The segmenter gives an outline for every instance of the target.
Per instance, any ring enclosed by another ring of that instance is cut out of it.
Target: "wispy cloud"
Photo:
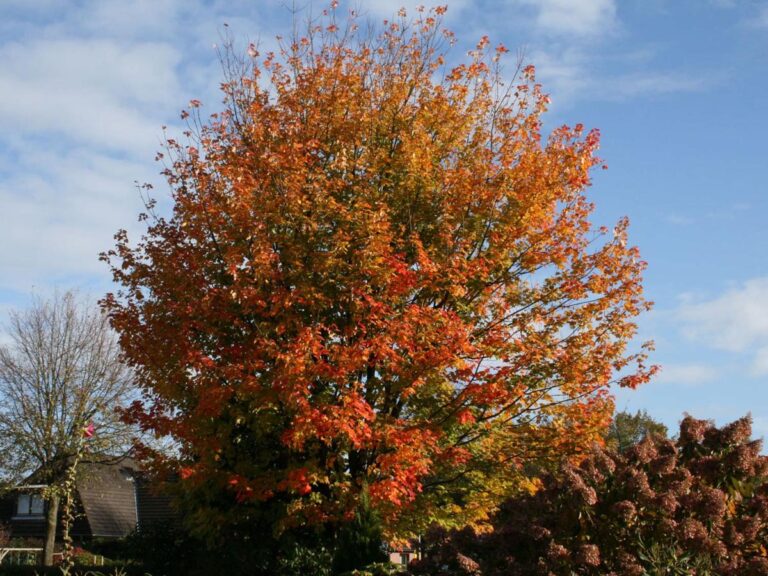
[[[679,309],[677,316],[683,324],[683,333],[689,338],[714,348],[734,352],[753,354],[752,371],[754,375],[768,375],[768,276],[750,280],[732,288],[714,299],[696,302],[688,298]]]
[[[27,149],[20,153],[24,169],[0,181],[0,204],[5,214],[9,215],[0,231],[0,267],[3,271],[0,288],[21,292],[52,283],[83,284],[93,277],[106,276],[106,269],[98,260],[98,253],[112,244],[112,236],[117,229],[135,227],[135,215],[141,210],[141,200],[131,184],[135,178],[152,178],[143,164],[113,158],[88,148],[78,148],[67,152]]]
[[[0,72],[0,122],[20,136],[55,133],[72,141],[114,150],[136,152],[145,148],[159,134],[158,109],[179,96],[179,82],[175,72],[179,59],[179,52],[165,43],[139,43],[126,46],[114,41],[66,38],[57,40],[36,40],[10,43],[0,47],[0,59],[5,63]]]
[[[392,19],[398,12],[400,8],[405,8],[409,15],[413,15],[420,6],[428,6],[445,4],[449,7],[446,15],[447,21],[455,20],[465,9],[471,7],[473,3],[471,0],[455,0],[448,2],[429,3],[422,0],[400,0],[396,2],[389,0],[364,0],[366,1],[348,2],[349,6],[357,8],[363,15],[378,19]]]
[[[752,279],[727,291],[717,298],[700,302],[685,302],[679,310],[679,318],[683,321],[685,334],[694,339],[708,341],[712,347],[730,351],[745,351],[756,344],[768,339],[768,277]]]
[[[697,77],[681,72],[637,72],[621,75],[606,79],[607,83],[603,85],[603,92],[608,99],[626,99],[648,95],[659,95],[686,92],[697,92],[708,87],[708,83],[703,77]]]
[[[183,104],[179,64],[182,58],[180,50],[169,42],[143,38],[128,38],[132,15],[123,10],[125,29],[120,37],[111,36],[113,30],[88,27],[110,17],[105,11],[118,5],[107,1],[83,18],[80,25],[68,23],[71,13],[50,21],[40,14],[23,13],[18,19],[20,33],[0,44],[0,94],[0,121],[5,129],[0,135],[0,207],[6,217],[0,231],[0,289],[18,293],[52,285],[86,285],[96,278],[107,279],[107,269],[98,260],[98,253],[111,245],[115,230],[133,227],[142,204],[132,182],[156,179],[152,158],[162,139],[161,125]],[[33,21],[38,27],[35,34],[22,33]],[[171,3],[159,1],[155,15],[164,16],[163,5]],[[133,9],[150,9],[147,2],[138,2]]]
[[[528,59],[536,65],[537,75],[549,92],[553,94],[556,104],[561,101],[572,103],[579,100],[602,101],[620,101],[643,97],[702,91],[710,87],[712,80],[686,72],[674,71],[650,71],[642,68],[626,72],[617,73],[603,66],[600,56],[595,55],[592,50],[586,47],[572,46],[561,48],[551,46],[531,52]],[[628,54],[627,68],[636,62],[633,54]]]
[[[654,382],[672,385],[679,385],[689,387],[693,387],[706,384],[717,380],[719,376],[719,372],[715,367],[704,364],[664,364],[660,373],[654,378]]]
[[[254,22],[280,5],[279,0],[251,3],[244,0],[137,0],[129,3],[116,0],[79,0],[75,2],[23,2],[15,0],[4,3],[0,39],[0,125],[0,209],[6,217],[0,230],[0,292],[19,294],[53,285],[106,285],[109,271],[98,260],[98,253],[113,245],[112,235],[121,227],[137,232],[136,216],[143,208],[133,181],[158,183],[160,168],[151,161],[162,141],[162,124],[170,125],[172,134],[177,134],[178,111],[192,96],[206,100],[213,110],[221,99],[216,89],[221,76],[213,46],[224,23],[229,21],[238,36],[258,35]],[[276,28],[263,27],[264,32],[279,33]]]
[[[753,376],[764,376],[768,375],[768,344],[758,349],[755,353],[751,368],[751,372]]]
[[[89,16],[81,20],[78,27],[83,33],[91,33],[102,37],[107,36],[113,38],[141,38],[167,35],[169,26],[174,27],[185,10],[184,3],[177,0],[133,0],[129,2],[109,0],[88,0],[84,9]],[[189,2],[187,9],[194,8],[195,2]]]
[[[583,101],[619,101],[708,90],[717,80],[716,76],[706,71],[699,73],[690,69],[673,69],[664,62],[667,47],[629,42],[626,28],[622,18],[621,3],[611,0],[511,0],[506,6],[505,21],[513,22],[524,36],[530,38],[525,59],[536,66],[538,78],[553,97],[555,106],[571,105]]]
[[[720,205],[717,210],[711,210],[703,213],[692,211],[682,214],[674,212],[666,212],[660,216],[662,220],[670,224],[680,226],[687,226],[704,222],[710,223],[715,222],[732,221],[742,217],[746,211],[750,210],[751,206],[750,202],[736,202],[730,205]]]
[[[559,49],[552,47],[533,50],[526,58],[536,65],[537,78],[545,87],[546,91],[554,96],[555,105],[559,105],[564,101],[573,102],[589,90],[592,81],[589,74],[588,57],[584,50],[574,47]]]
[[[616,0],[514,0],[512,4],[535,10],[534,22],[539,31],[549,34],[582,37],[595,37],[613,33],[618,25]]]

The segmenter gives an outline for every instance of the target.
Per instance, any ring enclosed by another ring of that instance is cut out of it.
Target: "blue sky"
[[[752,411],[756,434],[768,436],[768,225],[768,152],[768,0],[457,0],[448,3],[447,23],[460,41],[451,54],[457,59],[484,34],[514,51],[522,50],[554,101],[546,125],[582,122],[603,132],[601,155],[611,168],[596,173],[590,194],[597,206],[595,222],[610,225],[624,214],[632,219],[631,237],[649,263],[645,286],[656,307],[640,321],[642,338],[657,341],[653,360],[665,367],[656,380],[635,392],[618,392],[618,408],[645,409],[674,428],[684,411],[722,423]],[[221,76],[215,50],[224,22],[243,43],[259,39],[265,47],[291,26],[290,1],[254,0],[1,0],[0,13],[0,315],[27,304],[31,294],[74,287],[98,297],[110,288],[109,274],[96,255],[112,245],[111,235],[120,227],[138,232],[136,217],[142,206],[133,181],[163,184],[153,158],[162,138],[161,125],[178,134],[178,112],[192,97],[202,100],[213,113],[221,101],[216,91]],[[363,0],[352,6],[375,21],[391,15],[402,5],[412,8],[421,2]]]

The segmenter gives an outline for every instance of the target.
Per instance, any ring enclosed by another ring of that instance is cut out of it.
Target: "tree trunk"
[[[60,499],[58,495],[52,495],[48,502],[47,518],[46,525],[46,532],[43,555],[43,562],[45,566],[52,566],[56,537],[58,519],[59,501]]]

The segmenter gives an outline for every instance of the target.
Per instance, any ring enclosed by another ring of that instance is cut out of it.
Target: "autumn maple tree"
[[[439,24],[444,8],[400,16],[373,33],[357,30],[354,16],[338,23],[334,8],[277,52],[259,55],[253,45],[243,59],[229,58],[224,111],[202,120],[197,100],[182,115],[191,126],[184,141],[169,139],[163,156],[173,201],[171,216],[147,215],[147,231],[137,243],[120,231],[115,248],[104,255],[121,289],[103,301],[145,395],[126,414],[147,430],[174,438],[180,450],[178,465],[183,492],[219,495],[199,499],[212,527],[247,509],[251,521],[268,508],[276,530],[352,517],[363,492],[390,535],[408,535],[433,522],[457,525],[482,519],[504,497],[521,486],[527,461],[577,453],[601,434],[613,413],[609,385],[635,386],[649,377],[644,350],[628,351],[636,316],[648,306],[641,293],[642,259],[627,242],[626,219],[610,229],[596,229],[589,221],[592,206],[586,195],[599,141],[598,132],[563,125],[543,137],[541,118],[549,101],[528,65],[503,75],[500,63],[506,51],[483,38],[462,64],[448,68],[443,57],[453,38]]]

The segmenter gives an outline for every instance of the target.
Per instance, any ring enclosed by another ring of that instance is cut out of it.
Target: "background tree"
[[[623,452],[638,443],[647,436],[654,436],[666,439],[668,432],[667,427],[662,423],[655,420],[644,410],[638,410],[634,415],[625,411],[617,412],[611,421],[605,437],[607,446],[619,452]]]
[[[78,299],[74,293],[68,292],[46,300],[36,298],[29,309],[11,313],[6,333],[7,344],[0,345],[0,450],[2,471],[7,480],[17,482],[35,471],[35,483],[45,483],[53,488],[47,492],[47,530],[44,556],[47,564],[52,562],[60,494],[55,488],[63,478],[67,465],[78,449],[84,426],[92,422],[97,433],[88,446],[93,457],[113,457],[130,446],[131,430],[119,417],[115,409],[128,399],[132,389],[132,373],[119,359],[119,348],[105,316],[95,307]]]
[[[379,35],[358,34],[354,19],[338,24],[332,11],[277,53],[261,58],[253,46],[244,62],[230,54],[225,60],[231,73],[224,87],[227,109],[203,122],[192,100],[187,143],[168,140],[166,176],[173,194],[173,214],[150,217],[146,233],[136,245],[119,231],[115,248],[104,255],[121,289],[103,302],[146,397],[127,413],[146,430],[175,438],[181,450],[181,487],[199,530],[269,526],[278,534],[296,524],[346,522],[357,508],[364,485],[388,535],[407,535],[435,521],[456,524],[483,519],[499,500],[522,486],[524,462],[579,452],[607,426],[614,405],[608,391],[618,369],[628,370],[618,384],[632,387],[649,377],[643,355],[626,352],[635,331],[634,317],[648,307],[641,294],[642,261],[627,241],[625,219],[610,231],[591,227],[586,195],[599,138],[579,125],[559,128],[543,138],[540,120],[548,101],[528,65],[507,84],[498,63],[506,50],[482,39],[465,64],[446,70],[442,52],[450,35],[439,26],[439,9],[387,23]]]
[[[341,574],[365,566],[376,563],[388,562],[388,558],[383,547],[385,541],[383,535],[380,522],[375,513],[370,507],[367,495],[363,493],[353,519],[342,527],[337,536],[339,541],[335,547],[337,551],[332,563],[333,574]]]
[[[761,455],[762,441],[752,440],[749,416],[718,429],[710,422],[687,417],[682,421],[677,442],[652,434],[620,454],[598,448],[577,466],[567,464],[556,474],[543,477],[542,487],[536,494],[508,500],[492,520],[493,532],[478,535],[470,529],[450,533],[435,531],[428,538],[426,560],[411,567],[414,574],[457,576],[473,573],[478,576],[550,574],[554,576],[591,575],[653,576],[674,575],[762,576],[768,573],[768,457]]]

